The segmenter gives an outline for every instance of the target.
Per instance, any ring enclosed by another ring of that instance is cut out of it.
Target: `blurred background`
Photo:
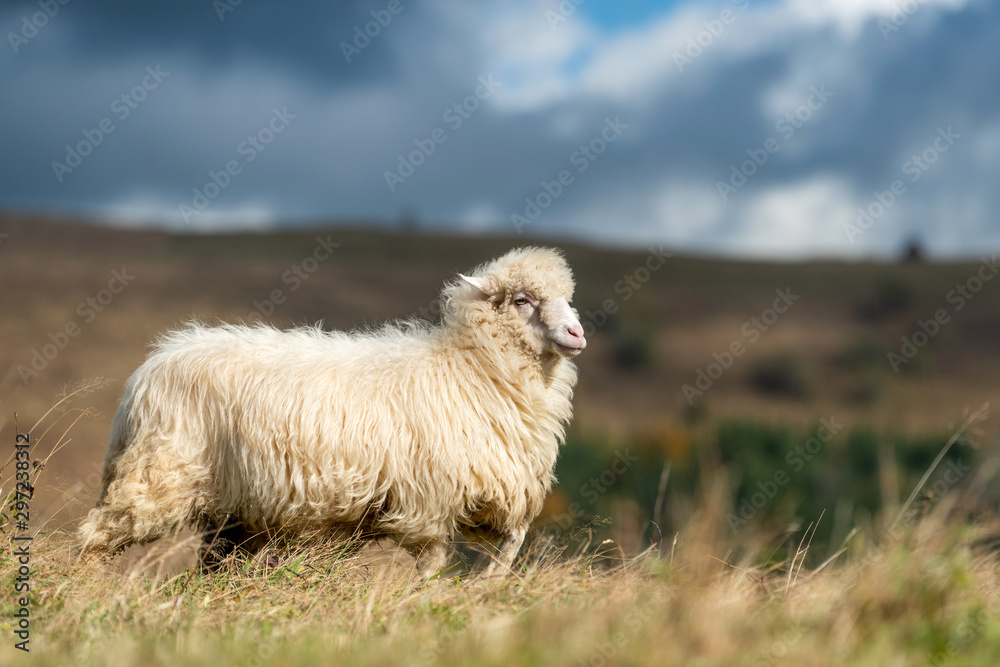
[[[260,319],[283,327],[322,320],[327,328],[348,328],[405,317],[436,318],[435,300],[443,281],[518,244],[543,243],[563,247],[579,278],[576,302],[592,343],[581,357],[575,419],[557,471],[561,482],[538,525],[611,534],[629,551],[671,532],[704,492],[705,471],[723,472],[730,535],[752,524],[779,532],[825,516],[821,539],[840,540],[852,526],[900,507],[946,442],[958,439],[927,484],[926,503],[967,482],[997,438],[995,417],[962,431],[967,416],[1000,397],[998,222],[1000,8],[995,2],[955,0],[651,2],[442,2],[246,3],[235,0],[131,3],[37,0],[0,6],[0,124],[0,295],[0,442],[36,424],[37,459],[61,443],[44,467],[55,486],[39,505],[69,522],[96,500],[108,430],[122,386],[158,333],[193,317],[210,322]]]

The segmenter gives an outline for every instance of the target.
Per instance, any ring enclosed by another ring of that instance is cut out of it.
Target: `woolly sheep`
[[[185,328],[165,334],[127,382],[111,430],[100,499],[80,528],[81,552],[112,555],[131,544],[144,544],[192,525],[208,531],[237,530],[237,536],[284,531],[346,531],[371,537],[391,537],[415,556],[420,573],[428,577],[446,566],[449,541],[458,533],[500,546],[485,574],[508,570],[553,481],[553,467],[572,411],[571,400],[577,373],[572,361],[586,346],[583,329],[570,302],[575,288],[571,270],[559,251],[543,248],[518,248],[447,284],[441,294],[442,324],[406,321],[368,332],[328,332],[308,327],[282,331],[269,326],[187,324]]]

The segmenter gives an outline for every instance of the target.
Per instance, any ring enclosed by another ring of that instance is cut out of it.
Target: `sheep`
[[[192,526],[206,531],[206,542],[226,531],[238,539],[252,534],[326,532],[390,538],[415,556],[419,574],[428,578],[446,566],[452,539],[459,534],[493,545],[496,552],[484,575],[508,572],[554,481],[553,468],[572,413],[571,399],[578,374],[573,360],[587,345],[573,301],[574,278],[562,254],[554,249],[528,247],[514,250],[446,283],[441,295],[442,320],[438,325],[413,319],[359,332],[322,331],[319,325],[283,331],[260,323],[209,327],[196,322],[162,336],[146,359],[128,380],[112,425],[100,498],[79,529],[80,554],[112,556],[132,544],[143,544]]]

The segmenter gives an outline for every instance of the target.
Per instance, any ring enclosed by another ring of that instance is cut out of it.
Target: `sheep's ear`
[[[487,288],[485,279],[478,277],[472,277],[462,274],[458,274],[462,280],[476,288],[486,296],[491,296],[492,292]]]

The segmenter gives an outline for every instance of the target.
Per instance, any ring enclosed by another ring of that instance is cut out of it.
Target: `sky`
[[[743,0],[659,2],[394,0],[276,3],[230,0],[119,2],[95,0],[21,0],[0,5],[0,210],[85,215],[119,226],[163,228],[180,232],[257,231],[313,225],[417,226],[428,230],[570,239],[621,248],[665,244],[681,252],[776,259],[895,257],[909,241],[918,240],[932,258],[977,257],[1000,247],[1000,3],[977,0]]]

